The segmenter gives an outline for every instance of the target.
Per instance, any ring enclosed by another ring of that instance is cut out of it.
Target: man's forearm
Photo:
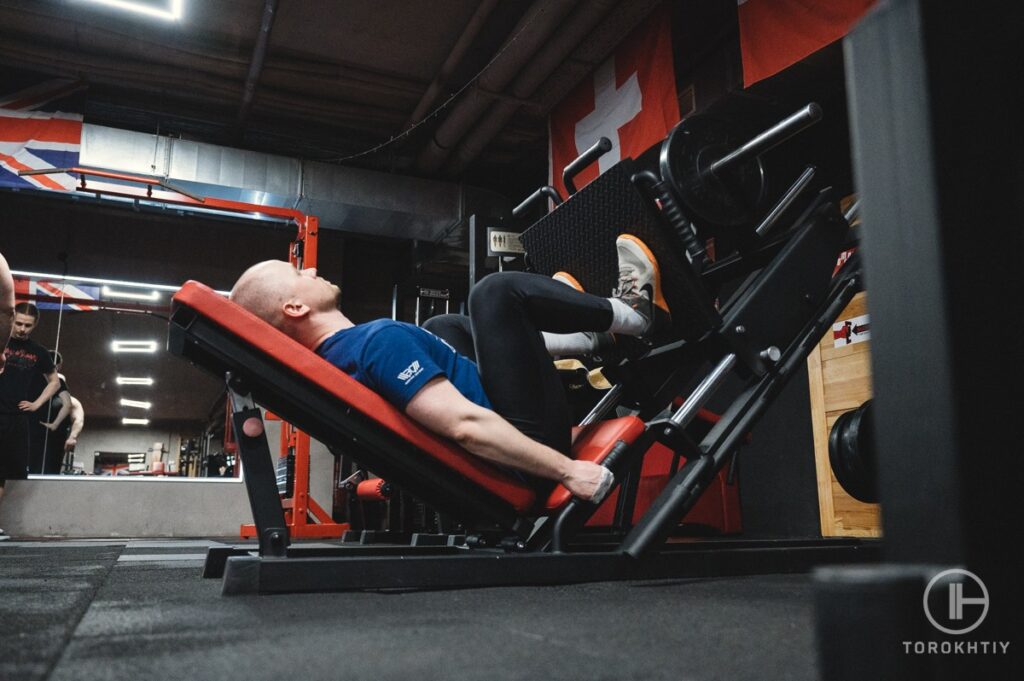
[[[455,439],[464,448],[474,454],[490,461],[517,469],[546,479],[560,481],[568,474],[570,459],[553,449],[529,438],[496,413],[489,410],[482,410],[461,425]]]
[[[47,385],[33,403],[33,404],[37,405],[37,408],[43,404],[60,390],[60,383],[58,379],[54,378],[53,380],[49,381]]]
[[[71,396],[69,392],[65,390],[60,392],[60,397],[62,404],[61,408],[56,415],[47,415],[52,418],[49,424],[55,428],[60,425],[63,421],[71,413]]]
[[[68,438],[71,439],[77,439],[77,438],[83,429],[84,425],[84,414],[81,409],[73,410],[72,419],[72,424]]]

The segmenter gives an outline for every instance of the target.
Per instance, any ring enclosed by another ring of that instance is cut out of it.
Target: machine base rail
[[[635,559],[621,552],[571,553],[556,554],[540,553],[511,554],[499,551],[433,547],[440,552],[431,556],[404,546],[398,555],[373,554],[358,547],[338,547],[332,555],[302,557],[293,547],[288,558],[263,558],[253,555],[231,555],[226,561],[222,591],[224,595],[388,589],[431,589],[568,584],[607,581],[684,578],[806,572],[821,565],[880,561],[882,542],[856,539],[816,539],[812,540],[719,540],[666,544],[659,553]],[[371,551],[386,547],[365,547]]]

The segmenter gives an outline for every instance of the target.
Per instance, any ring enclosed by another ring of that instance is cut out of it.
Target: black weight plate
[[[844,413],[835,422],[829,436],[829,457],[832,470],[841,487],[853,498],[866,503],[876,503],[878,498],[873,443],[871,433],[870,400],[858,409]]]
[[[759,215],[765,195],[764,169],[760,158],[750,159],[716,175],[708,171],[709,166],[748,141],[743,133],[721,119],[706,115],[697,115],[685,119],[676,126],[662,145],[660,163],[661,176],[673,189],[687,217],[701,229],[732,228],[751,224]]]

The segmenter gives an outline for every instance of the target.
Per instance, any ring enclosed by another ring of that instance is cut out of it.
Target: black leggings
[[[473,289],[469,298],[469,316],[447,315],[431,318],[422,326],[448,342],[458,351],[477,362],[484,389],[495,410],[524,434],[565,454],[570,451],[572,425],[569,406],[562,383],[546,349],[540,332],[561,333],[608,330],[614,316],[608,299],[578,291],[562,283],[541,275],[519,272],[494,273],[481,280]]]

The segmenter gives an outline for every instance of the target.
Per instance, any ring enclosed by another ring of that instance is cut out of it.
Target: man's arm
[[[62,403],[61,409],[52,419],[49,423],[43,422],[40,424],[52,431],[56,430],[71,411],[71,393],[67,390],[62,390],[58,393]]]
[[[14,295],[14,283],[6,259],[0,253],[0,372],[3,371],[5,360],[3,351],[6,347],[10,337],[13,321],[15,300]]]
[[[45,375],[48,382],[46,386],[35,401],[30,402],[26,400],[19,402],[19,409],[32,412],[37,411],[43,404],[60,390],[60,382],[56,369]]]
[[[71,407],[70,411],[71,415],[72,423],[69,435],[64,444],[64,451],[73,451],[77,443],[77,439],[84,426],[84,410],[81,403],[78,399],[71,396]]]
[[[445,378],[437,377],[426,384],[408,403],[405,410],[408,416],[434,433],[454,440],[465,449],[487,460],[523,471],[542,478],[562,483],[576,496],[585,500],[591,498],[598,489],[606,469],[594,463],[572,460],[558,452],[527,437],[499,415],[468,400]]]

